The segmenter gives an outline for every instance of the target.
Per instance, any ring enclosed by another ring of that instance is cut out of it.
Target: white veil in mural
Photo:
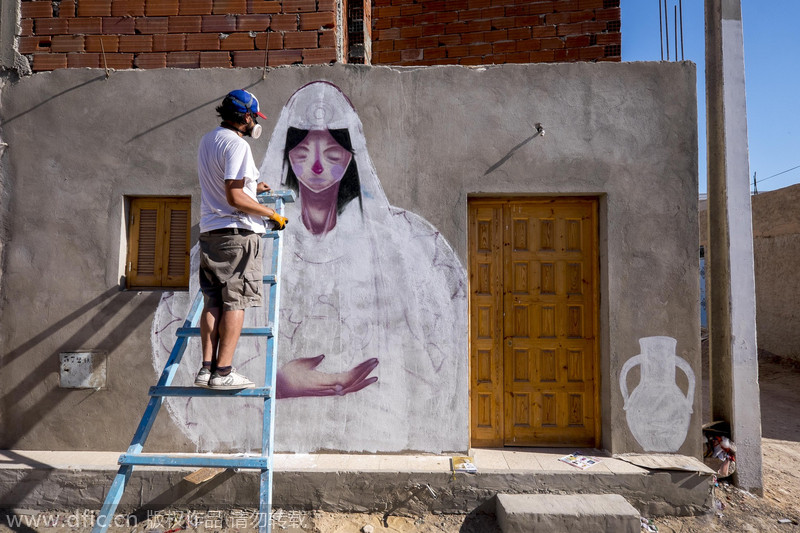
[[[338,88],[328,82],[314,82],[299,89],[283,107],[259,173],[273,189],[299,188],[298,202],[287,205],[288,227],[284,229],[278,371],[303,381],[303,375],[286,369],[302,367],[308,375],[355,375],[356,386],[301,390],[277,402],[276,449],[300,452],[328,449],[345,451],[460,450],[468,443],[468,378],[466,272],[451,248],[435,228],[419,216],[388,204],[369,155],[361,123],[351,103]],[[335,130],[346,131],[353,157],[348,166],[350,197],[339,194],[338,209],[322,230],[311,231],[308,214],[312,196],[296,181],[287,156],[287,139],[296,135],[300,132]],[[206,399],[169,399],[170,412],[184,432],[202,449],[229,447],[238,449],[260,442],[260,421],[250,421],[247,408],[208,404]],[[260,384],[263,376],[263,343],[241,340],[233,365]],[[153,331],[156,366],[165,359],[164,348],[169,319],[176,320],[174,297],[164,296]],[[197,347],[181,366],[187,383],[201,361]],[[208,415],[215,411],[225,413],[222,420]],[[264,314],[250,310],[248,320]],[[351,170],[358,172],[354,183]]]

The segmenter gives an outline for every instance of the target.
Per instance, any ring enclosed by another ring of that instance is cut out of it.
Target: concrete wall
[[[324,78],[336,84],[351,99],[363,125],[368,150],[389,203],[417,214],[438,229],[466,266],[467,195],[596,195],[600,200],[600,314],[602,446],[614,452],[642,450],[628,427],[618,380],[624,363],[640,352],[639,338],[661,335],[677,339],[676,353],[700,376],[697,235],[697,160],[695,68],[689,63],[519,65],[473,69],[450,67],[408,70],[336,66],[275,69],[262,82],[260,70],[169,70],[114,72],[108,80],[97,70],[65,70],[39,74],[9,85],[2,92],[2,136],[9,145],[2,162],[9,200],[10,235],[2,291],[0,338],[4,351],[2,382],[4,423],[1,443],[3,447],[69,449],[124,449],[144,408],[147,388],[155,381],[149,332],[161,291],[119,291],[124,255],[124,195],[192,195],[194,221],[199,213],[194,154],[200,135],[217,124],[212,108],[231,87],[249,87],[258,97],[269,118],[263,129],[270,132],[287,97],[307,82]],[[58,389],[58,353],[82,348],[108,351],[109,385],[104,391],[79,391]],[[193,450],[197,448],[170,417],[162,414],[155,426],[150,449]],[[681,453],[700,454],[700,402],[695,394],[693,412]],[[468,391],[460,386],[453,393],[465,416]],[[428,451],[441,451],[444,435],[429,435]],[[637,388],[640,370],[632,369],[626,378],[629,392]],[[252,142],[256,162],[263,158],[267,142]],[[468,446],[468,428],[454,438],[461,450]],[[547,136],[530,139],[538,122],[546,128]],[[687,379],[677,371],[677,385],[687,394]],[[278,430],[297,421],[281,418],[278,402]],[[380,431],[381,420],[356,421]],[[461,365],[467,352],[447,355]],[[402,399],[412,404],[426,400],[412,396]]]
[[[797,303],[800,298],[800,279],[796,267],[800,253],[800,211],[797,206],[800,202],[800,184],[781,189],[760,193],[751,197],[754,246],[757,337],[758,347],[785,358],[800,361],[800,331],[797,327],[798,316]],[[707,212],[701,204],[700,218],[701,244],[707,245],[707,227],[705,223]]]

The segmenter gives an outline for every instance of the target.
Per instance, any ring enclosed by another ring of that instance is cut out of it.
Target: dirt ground
[[[764,355],[759,366],[759,377],[761,396],[764,497],[759,497],[740,490],[721,479],[715,489],[715,508],[703,515],[690,517],[663,517],[653,519],[651,531],[682,533],[730,531],[743,532],[800,532],[800,382],[800,368]],[[377,514],[352,514],[277,510],[273,517],[273,533],[498,533],[495,518],[485,515],[447,515],[427,514],[415,517],[406,517]],[[162,515],[141,517],[136,524],[120,524],[109,529],[111,533],[175,533],[186,531],[191,533],[232,532],[252,533],[257,530],[252,515],[243,511],[220,513],[209,512],[189,517]],[[12,517],[0,515],[0,533],[13,532],[66,533],[89,531],[92,516],[89,511],[71,513],[42,513]]]

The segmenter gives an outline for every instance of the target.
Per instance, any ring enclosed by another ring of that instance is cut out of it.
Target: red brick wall
[[[125,69],[148,68],[263,67],[266,59],[269,65],[329,63],[336,60],[334,30],[336,0],[22,0],[19,52],[29,58],[34,71],[84,67]]]
[[[372,64],[420,65],[457,64],[467,65],[513,63],[576,61],[621,61],[620,0],[373,0]]]
[[[19,52],[28,57],[35,71],[82,67],[155,68],[257,67],[270,65],[330,63],[336,60],[334,0],[22,0]],[[426,65],[443,64],[487,64],[570,61],[621,61],[620,0],[423,0],[372,0],[372,47],[372,64]]]

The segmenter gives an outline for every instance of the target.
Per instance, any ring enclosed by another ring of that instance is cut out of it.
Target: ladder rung
[[[241,468],[258,469],[264,470],[269,468],[269,458],[264,456],[244,457],[187,456],[163,455],[158,455],[122,454],[117,462],[121,465],[177,466],[201,467]]]
[[[214,397],[221,396],[244,397],[259,397],[266,398],[271,397],[271,388],[267,387],[227,390],[200,388],[202,387],[180,387],[176,386],[162,387],[154,386],[149,388],[149,395],[163,397],[171,396],[178,397]]]
[[[252,328],[243,328],[240,336],[272,337],[272,327],[256,327]],[[200,337],[200,328],[194,327],[187,328],[183,327],[177,329],[176,334],[179,337]]]
[[[264,275],[262,281],[265,283],[274,284],[276,281],[275,275],[269,274],[271,275]]]
[[[267,230],[263,236],[263,238],[271,238],[275,239],[279,238],[280,234],[280,232],[279,231],[271,230]]]
[[[296,196],[295,191],[289,190],[282,190],[278,191],[273,191],[262,193],[257,195],[258,201],[263,204],[274,204],[277,198],[281,198],[284,202],[289,203],[295,202]]]

